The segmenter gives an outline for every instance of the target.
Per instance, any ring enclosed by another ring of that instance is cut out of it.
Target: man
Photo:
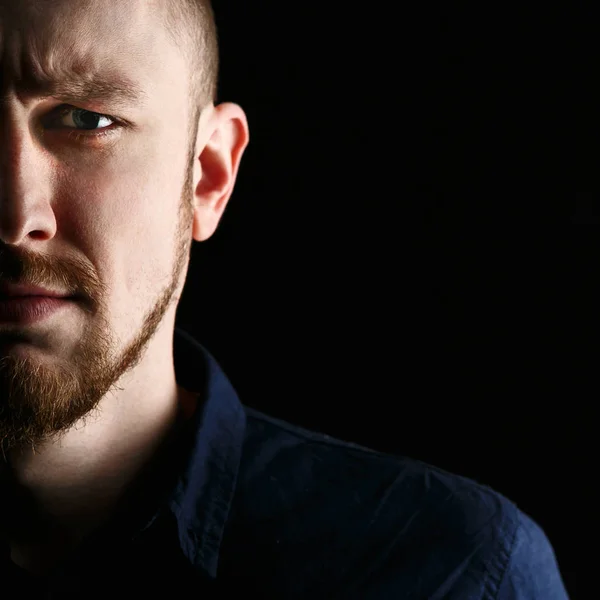
[[[200,242],[213,235],[230,197],[250,134],[245,114],[237,104],[214,105],[219,57],[211,5],[202,0],[0,0],[1,125],[0,228],[0,597],[4,598],[220,598],[229,592],[266,598],[413,599],[567,599],[551,544],[540,527],[502,495],[472,481],[411,460],[383,454],[281,422],[242,405],[216,362],[200,344],[175,326],[176,309],[186,278],[192,240]]]

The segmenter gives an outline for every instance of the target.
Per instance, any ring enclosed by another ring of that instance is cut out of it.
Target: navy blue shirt
[[[12,564],[6,543],[0,561],[0,597],[5,598],[169,598],[204,599],[222,598],[380,600],[561,600],[568,599],[551,544],[540,526],[508,499],[484,485],[412,459],[385,454],[283,422],[241,404],[236,393],[211,355],[185,331],[175,328],[174,357],[178,385],[200,394],[197,409],[177,430],[109,525],[93,534],[49,576],[35,577]]]

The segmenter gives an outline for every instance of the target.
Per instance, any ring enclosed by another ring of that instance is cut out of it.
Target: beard
[[[118,390],[118,382],[123,375],[136,367],[171,305],[177,300],[176,295],[182,276],[188,267],[192,240],[190,231],[193,209],[193,163],[188,152],[188,164],[181,196],[175,247],[175,260],[170,281],[158,294],[153,305],[145,315],[139,330],[125,348],[118,348],[110,323],[104,288],[87,266],[64,258],[58,265],[51,264],[48,258],[19,251],[18,258],[15,251],[9,253],[5,247],[0,248],[0,277],[42,285],[52,281],[77,281],[75,288],[86,292],[77,300],[77,310],[84,310],[90,317],[76,346],[67,359],[49,361],[40,355],[38,348],[50,347],[55,332],[35,335],[36,350],[28,348],[27,352],[16,354],[14,344],[31,344],[34,335],[26,328],[0,332],[0,448],[5,461],[8,454],[20,448],[31,447],[34,452],[39,445],[48,441],[56,441],[77,424],[85,425],[86,418],[96,414],[102,399],[110,392]]]

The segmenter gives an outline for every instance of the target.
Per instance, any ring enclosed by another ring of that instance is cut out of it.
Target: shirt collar
[[[231,384],[211,354],[188,333],[176,327],[174,334],[174,360],[177,383],[187,390],[200,393],[199,405],[190,422],[191,441],[174,489],[168,498],[168,507],[177,521],[179,539],[183,553],[195,567],[205,571],[212,578],[216,577],[220,546],[234,494],[244,439],[246,424],[245,410]]]
[[[174,536],[178,541],[183,554],[195,568],[211,578],[216,578],[220,548],[235,490],[246,430],[246,412],[231,384],[211,354],[188,333],[176,327],[174,333],[174,365],[177,384],[190,392],[197,392],[199,396],[198,405],[193,415],[175,432],[172,449],[154,470],[149,486],[142,491],[138,502],[103,529],[92,534],[83,542],[80,552],[59,567],[55,576],[58,581],[62,576],[72,579],[72,571],[83,573],[80,561],[89,553],[102,552],[102,542],[121,541],[123,536],[135,542],[152,533],[154,523],[167,517],[166,521],[175,521],[177,530]],[[10,548],[0,540],[0,564],[10,556]]]

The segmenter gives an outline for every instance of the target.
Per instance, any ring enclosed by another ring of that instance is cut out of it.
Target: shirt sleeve
[[[499,590],[498,600],[569,600],[560,572],[553,547],[543,530],[534,520],[520,510],[520,519],[510,560]]]

